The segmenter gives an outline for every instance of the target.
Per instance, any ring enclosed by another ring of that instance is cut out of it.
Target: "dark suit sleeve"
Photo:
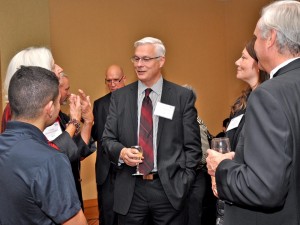
[[[201,160],[202,155],[201,142],[200,133],[200,129],[197,122],[197,111],[194,105],[195,103],[195,97],[191,90],[190,96],[189,94],[186,104],[184,108],[183,115],[183,148],[185,153],[186,163],[185,175],[188,180],[188,186],[191,185],[195,177],[195,169],[199,164]],[[185,176],[182,177],[182,182],[185,183],[184,178]]]
[[[219,197],[234,203],[234,204],[262,208],[271,208],[283,206],[286,197],[289,185],[289,179],[291,175],[292,152],[291,141],[291,136],[288,120],[280,102],[269,92],[262,88],[259,88],[251,94],[249,101],[245,118],[245,124],[240,139],[238,143],[234,160],[225,160],[221,162],[217,169],[216,174],[217,185]]]
[[[117,103],[118,99],[116,93],[112,93],[109,111],[106,122],[105,127],[102,138],[102,145],[106,155],[107,153],[110,159],[114,164],[118,165],[119,157],[121,151],[124,146],[119,142],[118,135],[118,114]]]
[[[94,140],[90,139],[88,144],[87,145],[83,139],[82,139],[81,135],[78,135],[74,137],[74,142],[75,142],[80,153],[81,158],[82,157],[86,157],[90,155],[96,151],[96,146]]]
[[[91,137],[89,144],[87,145],[83,140],[80,135],[75,136],[72,139],[68,132],[64,131],[62,133],[62,134],[57,137],[53,142],[57,145],[61,152],[67,155],[70,161],[71,162],[76,161],[80,158],[82,157],[86,157],[91,154],[96,150],[94,142]],[[65,127],[67,123],[70,119],[69,116],[61,112],[60,111],[59,117],[61,118],[61,122],[63,125],[63,127]],[[65,128],[62,129],[64,130]]]
[[[193,93],[191,92],[187,99],[187,102],[184,109],[183,114],[183,126],[184,136],[183,134],[184,139],[183,141],[184,149],[186,157],[186,167],[190,169],[195,169],[198,165],[201,159],[202,155],[201,143],[200,134],[200,129],[197,122],[197,111],[194,105],[195,103],[195,97]]]
[[[57,138],[53,140],[53,143],[57,145],[60,151],[61,152],[65,154],[66,154],[70,161],[71,162],[78,160],[78,159],[80,156],[80,152],[79,152],[77,147],[73,140],[70,136],[68,132],[65,131],[57,137]]]
[[[94,125],[92,129],[92,135],[93,139],[97,141],[97,142],[101,142],[102,137],[106,120],[108,112],[109,105],[110,101],[110,97],[107,95],[102,98],[96,101],[95,101],[93,110],[94,120]],[[98,148],[99,150],[101,146],[98,146]]]

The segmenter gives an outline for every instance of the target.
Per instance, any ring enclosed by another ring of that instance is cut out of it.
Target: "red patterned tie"
[[[154,166],[153,145],[153,129],[152,108],[152,102],[149,96],[149,95],[152,90],[153,89],[147,88],[145,91],[145,96],[142,103],[140,121],[139,140],[139,144],[143,149],[143,154],[144,158],[143,163],[142,162],[139,166],[140,172],[146,175],[150,173],[153,170]]]

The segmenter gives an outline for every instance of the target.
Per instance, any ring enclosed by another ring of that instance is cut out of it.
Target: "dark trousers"
[[[204,198],[208,188],[207,185],[207,179],[205,175],[205,171],[201,169],[200,169],[196,171],[196,177],[194,183],[191,188],[189,194],[187,204],[185,209],[187,210],[187,225],[201,225],[202,223],[203,209]]]
[[[203,205],[202,210],[203,210],[202,217],[202,221],[201,225],[215,225],[216,223],[216,203],[217,199],[214,195],[211,188],[211,178],[209,174],[208,174],[206,170],[204,170],[204,175],[206,182],[206,190],[203,201]]]
[[[196,176],[195,181],[191,188],[188,196],[188,200],[185,208],[187,212],[187,222],[184,224],[191,225],[215,225],[216,217],[216,198],[213,194],[211,187],[211,178],[208,174],[205,167],[196,171]]]
[[[174,209],[167,197],[164,191],[161,183],[159,178],[151,181],[149,180],[144,180],[141,178],[136,178],[135,190],[131,205],[127,215],[118,215],[119,225],[141,225],[145,224],[164,225],[185,225],[184,210],[179,211]]]
[[[114,170],[112,166],[111,167],[109,173],[105,181],[102,185],[97,185],[98,197],[98,206],[100,215],[99,220],[101,225],[116,225],[118,224],[117,219],[117,214],[113,211],[114,197],[114,189],[116,172]]]

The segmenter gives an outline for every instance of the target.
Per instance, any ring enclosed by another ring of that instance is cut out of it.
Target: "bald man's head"
[[[110,92],[112,92],[116,90],[125,86],[126,77],[121,67],[117,65],[112,65],[108,67],[106,71],[106,75],[105,82]]]

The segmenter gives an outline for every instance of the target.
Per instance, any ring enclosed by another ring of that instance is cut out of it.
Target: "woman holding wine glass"
[[[237,79],[242,80],[248,84],[248,86],[237,99],[231,108],[230,117],[230,121],[226,131],[226,135],[229,139],[231,151],[235,151],[240,135],[242,129],[244,124],[244,115],[246,111],[247,103],[248,98],[252,91],[260,84],[266,80],[269,79],[269,75],[264,71],[260,70],[258,60],[256,54],[254,50],[254,44],[256,39],[254,36],[251,41],[248,42],[242,52],[241,57],[234,63],[237,67]],[[217,200],[217,214],[216,225],[222,225],[225,211],[225,203],[221,200]],[[217,196],[217,192],[215,184],[213,184],[213,191]]]

